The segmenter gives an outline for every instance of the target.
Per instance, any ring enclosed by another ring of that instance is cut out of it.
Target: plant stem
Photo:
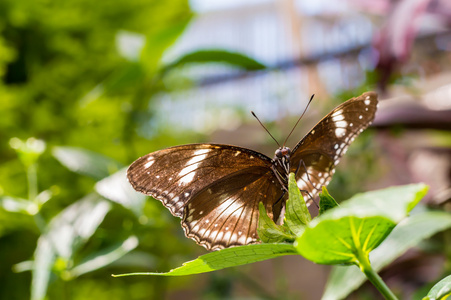
[[[392,300],[396,300],[398,299],[388,287],[379,275],[370,267],[369,269],[363,269],[363,271],[366,276],[369,280],[378,290],[385,298],[386,299]]]
[[[398,300],[398,299],[388,287],[379,275],[375,272],[370,263],[369,260],[368,254],[359,253],[358,258],[358,264],[361,270],[372,284],[373,284],[384,297],[385,299],[390,300]]]
[[[32,163],[27,169],[28,189],[28,200],[32,202],[36,201],[38,187],[37,186],[37,175],[36,164]]]

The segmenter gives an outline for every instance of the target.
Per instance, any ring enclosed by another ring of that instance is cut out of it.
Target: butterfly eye
[[[281,149],[277,149],[275,152],[276,157],[281,158],[283,157],[283,154]]]
[[[285,147],[280,150],[281,154],[281,155],[285,156],[290,154],[291,152],[291,150],[289,148]]]

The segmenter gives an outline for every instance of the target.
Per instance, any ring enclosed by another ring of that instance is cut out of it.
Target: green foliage
[[[427,211],[414,214],[397,225],[390,234],[374,251],[370,253],[370,260],[374,269],[378,271],[388,265],[403,254],[409,249],[417,245],[422,241],[441,231],[451,228],[451,214],[443,212],[433,211]],[[334,266],[329,278],[323,297],[324,300],[329,299],[345,298],[349,293],[359,287],[365,281],[365,277],[357,268],[349,266]]]
[[[193,52],[186,54],[182,57],[171,63],[165,66],[162,71],[162,74],[164,74],[168,71],[174,68],[190,64],[197,63],[208,63],[212,62],[221,63],[239,68],[246,70],[260,70],[268,68],[261,63],[242,54],[234,52],[226,51],[219,49],[211,49],[209,50],[202,50]]]
[[[323,264],[357,263],[362,255],[366,257],[374,248],[378,246],[394,227],[398,223],[402,220],[427,192],[427,187],[421,184],[396,187],[356,195],[335,209],[330,210],[313,220],[305,231],[297,240],[297,248],[300,254],[312,261]]]
[[[262,242],[267,243],[294,242],[295,236],[290,230],[287,226],[282,225],[278,225],[268,216],[263,204],[264,203],[259,202],[259,215],[258,226],[257,231],[258,235]]]
[[[306,204],[297,186],[294,173],[291,173],[289,177],[289,190],[288,188],[289,198],[286,203],[285,217],[283,225],[278,225],[270,218],[268,216],[263,204],[259,202],[259,218],[258,235],[262,242],[266,243],[289,242],[293,242],[297,236],[301,235],[304,230],[306,225],[312,220]]]
[[[329,193],[326,187],[324,185],[322,188],[322,193],[319,194],[320,201],[319,206],[319,215],[321,215],[328,210],[337,206],[338,206],[338,204],[335,200]]]
[[[434,286],[423,300],[435,300],[446,299],[450,297],[451,295],[451,275],[443,279],[435,285]]]
[[[110,158],[82,148],[68,147],[59,146],[61,147],[54,147],[52,153],[53,155],[60,163],[73,172],[90,177],[97,180],[102,179],[117,171],[124,166],[118,162]]]
[[[9,247],[1,247],[0,259],[5,262],[0,268],[0,280],[8,284],[8,289],[0,289],[0,299],[43,299],[50,295],[59,299],[72,281],[81,282],[80,276],[90,273],[94,285],[84,284],[90,292],[84,293],[82,288],[76,290],[73,298],[94,294],[100,299],[112,297],[101,287],[110,286],[111,267],[166,268],[168,262],[189,251],[189,243],[176,239],[163,244],[158,242],[175,233],[182,234],[177,221],[166,213],[158,202],[146,202],[146,197],[134,191],[125,179],[125,166],[142,154],[189,139],[190,135],[182,132],[183,136],[177,139],[160,132],[153,132],[151,141],[146,131],[152,120],[153,95],[178,87],[163,84],[167,73],[187,63],[220,63],[242,69],[254,69],[265,67],[247,56],[218,49],[190,53],[164,65],[161,60],[165,52],[181,35],[193,16],[187,0],[133,0],[109,2],[95,2],[83,0],[47,1],[5,0],[0,3],[0,137],[0,243]],[[151,295],[157,299],[164,293],[164,286],[156,281],[150,285],[132,284],[143,297]],[[138,39],[142,45],[129,52],[120,41],[129,38]],[[32,276],[21,275],[26,271],[32,271]]]
[[[289,198],[287,201],[286,206],[285,223],[292,232],[297,236],[301,235],[304,232],[306,224],[307,226],[311,220],[311,216],[304,199],[301,194],[297,185],[294,173],[290,173],[289,178],[289,182],[288,186],[289,192]]]
[[[287,255],[293,255],[297,254],[293,246],[289,244],[279,244],[259,244],[228,248],[203,255],[192,261],[186,262],[180,267],[172,270],[166,273],[133,273],[118,275],[116,277],[120,276],[141,275],[181,276],[203,273],[246,264],[252,263],[277,257]]]

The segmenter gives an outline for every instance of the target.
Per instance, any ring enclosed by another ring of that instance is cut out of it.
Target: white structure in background
[[[173,48],[165,56],[165,61],[171,61],[186,53],[201,49],[219,48],[243,53],[271,67],[296,61],[302,55],[319,55],[367,44],[371,41],[373,27],[370,21],[359,13],[343,12],[344,6],[328,4],[327,9],[317,6],[331,1],[297,1],[290,12],[290,0],[260,0],[246,1],[244,6],[242,1],[197,1],[192,1],[195,10],[197,6],[201,11]],[[290,115],[300,115],[312,93],[322,93],[311,88],[311,82],[306,67],[293,67],[282,70],[262,73],[244,78],[204,85],[181,92],[161,95],[156,102],[157,116],[166,125],[206,132],[219,128],[233,129],[234,125],[240,125],[243,115],[251,117],[249,111],[253,109],[263,121],[271,121]],[[322,62],[315,66],[324,88],[329,93],[359,85],[364,78],[364,70],[368,63],[365,59],[357,60],[353,58],[345,61],[333,59]],[[238,72],[223,66],[203,66],[183,70],[189,78],[204,78]],[[316,11],[327,11],[329,15],[315,15]],[[302,23],[292,22],[293,16],[298,16]],[[333,14],[334,7],[339,10],[340,16]]]

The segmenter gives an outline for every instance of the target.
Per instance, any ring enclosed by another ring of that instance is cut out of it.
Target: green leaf
[[[94,152],[85,149],[73,147],[54,147],[52,152],[54,157],[63,165],[73,172],[91,177],[98,180],[106,177],[123,167],[123,165],[112,159]]]
[[[297,236],[303,233],[307,224],[311,221],[311,216],[308,209],[305,201],[297,185],[294,173],[289,173],[289,182],[288,186],[289,190],[289,198],[286,204],[285,223],[292,232]]]
[[[40,300],[45,299],[45,297],[50,278],[51,272],[52,267],[55,261],[56,255],[55,250],[50,239],[45,235],[41,235],[38,241],[36,250],[34,254],[34,260],[32,277],[31,292],[31,300]]]
[[[135,191],[127,180],[126,173],[126,168],[121,170],[108,177],[107,177],[96,183],[95,190],[102,196],[121,205],[135,213],[138,217],[142,215],[142,210],[145,203],[146,196],[142,194]]]
[[[97,270],[110,264],[117,260],[137,247],[139,243],[137,237],[131,236],[121,243],[113,246],[109,248],[103,249],[99,252],[91,254],[87,259],[80,264],[71,269],[68,273],[68,277],[65,279],[73,278],[77,277],[83,274]]]
[[[74,252],[82,246],[92,235],[103,220],[111,205],[105,200],[96,195],[89,195],[84,198],[67,207],[50,221],[49,227],[46,233],[40,236],[34,255],[34,259],[32,279],[32,294],[31,299],[36,300],[44,299],[52,270],[55,266],[55,259],[58,257],[61,263],[65,264],[72,260]],[[62,266],[63,270],[67,265]]]
[[[383,217],[371,217],[361,218],[350,216],[337,219],[327,220],[323,220],[315,226],[311,228],[307,228],[303,235],[297,239],[297,248],[300,254],[306,258],[316,263],[322,264],[357,263],[357,254],[360,250],[364,253],[368,253],[373,249],[385,238],[395,225],[395,223]]]
[[[20,198],[16,197],[4,196],[0,198],[0,207],[9,212],[20,213],[27,215],[35,215],[39,210],[39,208],[37,204],[32,201],[25,199]]]
[[[319,210],[319,215],[321,215],[326,211],[332,208],[339,206],[337,202],[335,200],[329,193],[326,187],[324,185],[322,188],[322,193],[319,194],[320,199]]]
[[[367,216],[383,216],[397,223],[406,217],[406,216],[426,194],[428,190],[428,186],[421,183],[401,186],[397,186],[369,192],[357,194],[340,205],[339,209],[330,210],[335,217],[351,215],[362,217]]]
[[[428,297],[422,298],[425,300],[434,300],[447,299],[450,295],[451,297],[451,275],[449,275],[436,284],[434,286],[429,292],[427,296]]]
[[[189,17],[172,21],[171,25],[161,30],[156,33],[150,34],[146,36],[146,43],[141,54],[141,61],[149,74],[156,74],[159,65],[164,52],[166,51],[168,47],[172,45],[176,40],[183,32],[188,24],[190,19]]]
[[[67,260],[72,258],[75,251],[79,249],[95,232],[111,208],[111,204],[107,201],[99,196],[93,193],[74,203],[67,207],[51,220],[48,230],[46,234],[58,255]]]
[[[357,195],[344,203],[339,207],[329,210],[312,221],[301,236],[297,239],[295,245],[300,254],[306,258],[316,263],[327,264],[350,263],[356,263],[381,243],[398,222],[402,220],[427,192],[427,187],[423,183],[405,186],[389,188]]]
[[[102,84],[98,86],[85,96],[82,103],[86,103],[97,98],[104,93],[108,95],[113,95],[116,93],[120,93],[122,92],[131,86],[136,86],[136,84],[142,82],[145,77],[145,72],[142,65],[138,63],[132,62],[127,64],[121,68],[119,68],[106,79]]]
[[[293,242],[295,238],[291,233],[288,228],[284,226],[275,224],[275,222],[268,216],[266,211],[262,202],[259,202],[259,215],[258,226],[257,230],[259,238],[265,243],[275,243],[287,241]]]
[[[413,215],[405,220],[395,227],[388,237],[380,244],[380,246],[370,253],[370,260],[375,271],[378,271],[392,262],[410,248],[416,245],[421,241],[441,231],[451,227],[451,214],[442,212],[426,212]],[[354,290],[358,288],[366,279],[359,269],[353,266],[335,266],[331,273],[322,300],[343,299]]]
[[[205,49],[189,53],[184,55],[175,61],[163,67],[161,71],[162,75],[173,69],[187,64],[200,63],[217,63],[226,64],[238,68],[245,70],[252,70],[250,71],[266,69],[267,67],[263,64],[246,55],[237,52],[233,52],[217,49]]]
[[[166,273],[134,273],[115,275],[114,276],[147,275],[174,276],[180,276],[204,273],[231,267],[248,264],[273,258],[286,255],[296,255],[297,253],[294,247],[289,244],[254,244],[243,246],[228,248],[213,252],[203,255],[192,261],[186,262],[180,267],[172,270]]]

